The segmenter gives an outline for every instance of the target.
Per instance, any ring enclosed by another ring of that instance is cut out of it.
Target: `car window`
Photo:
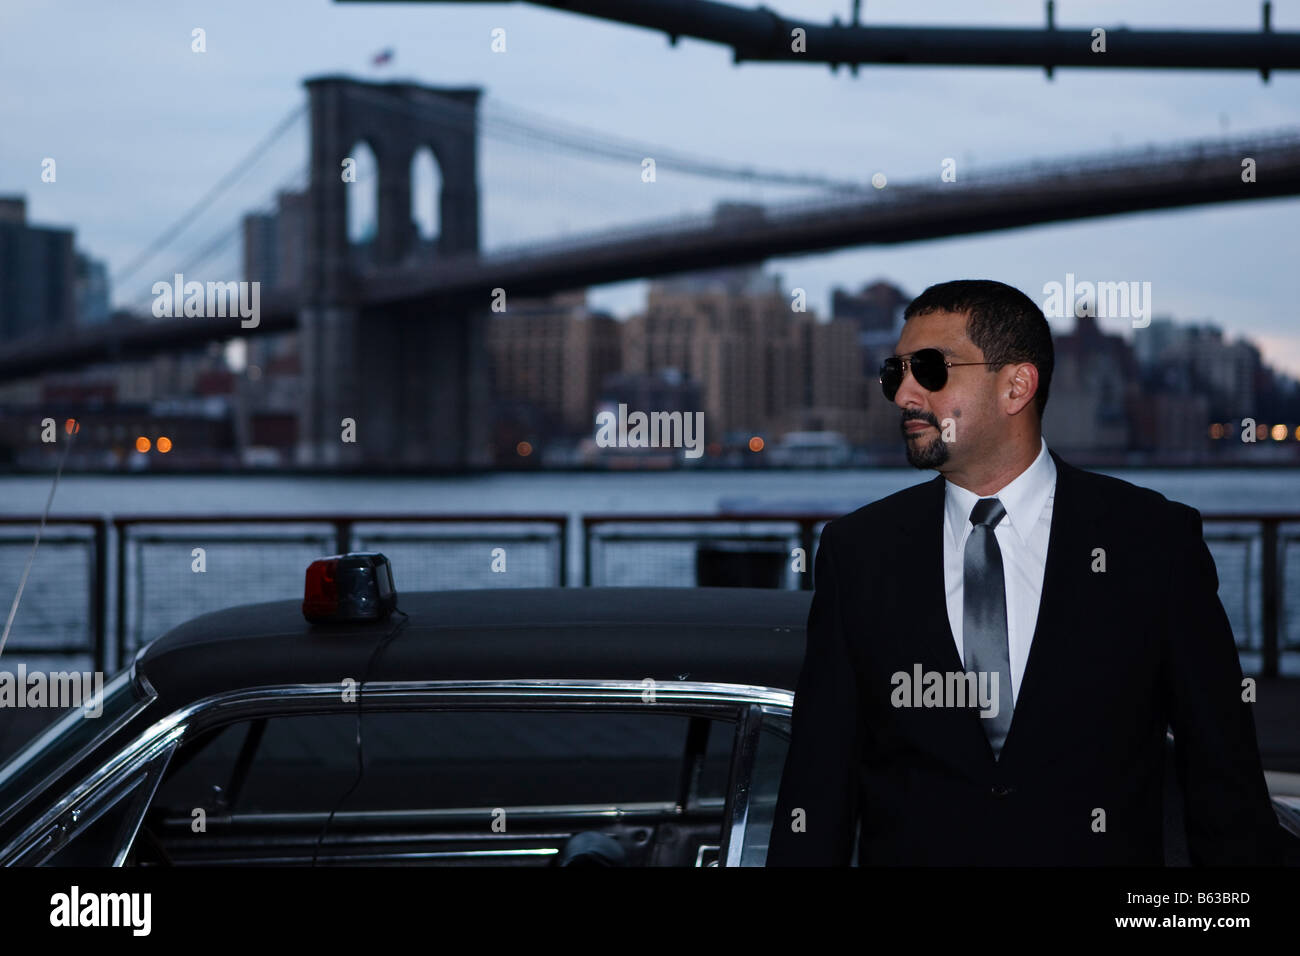
[[[788,720],[767,716],[759,736],[749,798],[748,816],[741,856],[741,866],[761,866],[765,864],[778,794],[789,742]]]
[[[597,712],[497,711],[427,711],[365,714],[363,745],[365,773],[344,808],[355,811],[673,801],[678,795],[690,717],[677,714]],[[192,759],[182,748],[179,768],[161,786],[155,803],[177,809],[207,807],[253,813],[317,812],[331,810],[357,777],[357,721],[354,713],[285,715],[267,720],[237,795],[229,792],[238,757],[255,721],[228,726]],[[727,782],[734,725],[713,720],[697,791],[701,797],[722,800]]]
[[[140,865],[229,865],[397,862],[436,865],[578,865],[569,861],[609,852],[625,866],[696,866],[720,845],[736,728],[724,713],[692,715],[651,708],[626,710],[596,709],[576,711],[460,709],[365,713],[363,724],[364,773],[358,781],[356,712],[298,713],[243,721],[186,738],[158,789],[136,842]]]
[[[113,866],[122,862],[130,848],[150,799],[176,747],[174,738],[133,755],[113,772],[92,774],[83,784],[75,798],[55,814],[48,815],[18,841],[5,848],[5,865],[88,866]]]
[[[0,816],[62,765],[90,747],[98,738],[112,731],[146,700],[133,683],[129,671],[123,671],[103,687],[102,700],[92,699],[88,708],[73,708],[0,767]],[[97,717],[87,715],[101,708]]]
[[[133,777],[122,793],[85,825],[79,828],[69,841],[41,864],[45,866],[112,866],[124,843],[132,836],[141,809],[137,799],[147,782],[147,773],[141,772]]]

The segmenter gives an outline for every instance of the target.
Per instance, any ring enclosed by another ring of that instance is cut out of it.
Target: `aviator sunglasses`
[[[928,391],[935,392],[940,390],[946,385],[948,378],[948,368],[975,365],[985,365],[996,364],[987,362],[973,363],[953,363],[946,360],[942,352],[934,348],[924,348],[913,353],[910,359],[892,355],[882,362],[879,372],[879,379],[885,397],[892,403],[909,366],[917,383]]]

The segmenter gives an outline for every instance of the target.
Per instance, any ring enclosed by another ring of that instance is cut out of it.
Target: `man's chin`
[[[906,440],[905,450],[908,463],[919,470],[936,468],[946,463],[949,457],[947,445],[941,438],[937,438],[930,442],[922,444],[911,440]]]

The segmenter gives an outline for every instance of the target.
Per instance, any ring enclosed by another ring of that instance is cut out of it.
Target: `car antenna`
[[[365,769],[364,758],[362,720],[362,696],[375,665],[389,645],[404,628],[410,616],[395,606],[393,611],[402,618],[379,640],[371,654],[357,690],[356,699],[357,708],[356,721],[356,745],[357,769],[356,774],[350,786],[336,801],[319,833],[313,850],[312,863],[313,868],[317,866],[319,854],[325,839],[337,813],[347,799],[361,783]]]
[[[41,519],[36,534],[32,549],[29,555],[7,618],[3,632],[0,636],[0,654],[3,653],[38,546],[50,510],[61,472],[71,447],[73,439],[80,426],[76,420],[69,418],[65,424],[65,428],[69,436],[68,442],[60,459]]]

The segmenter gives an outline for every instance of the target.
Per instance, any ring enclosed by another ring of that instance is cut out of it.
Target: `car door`
[[[732,685],[679,682],[650,691],[641,681],[506,681],[371,684],[350,699],[335,686],[260,688],[212,698],[160,721],[104,766],[98,767],[11,853],[11,862],[72,862],[74,844],[98,850],[74,856],[81,863],[152,865],[297,864],[682,866],[744,863],[745,835],[767,797],[762,786],[752,800],[753,781],[773,776],[765,764],[755,778],[751,761],[768,759],[762,707],[788,703],[788,694]],[[757,861],[762,851],[755,843],[746,858]]]

